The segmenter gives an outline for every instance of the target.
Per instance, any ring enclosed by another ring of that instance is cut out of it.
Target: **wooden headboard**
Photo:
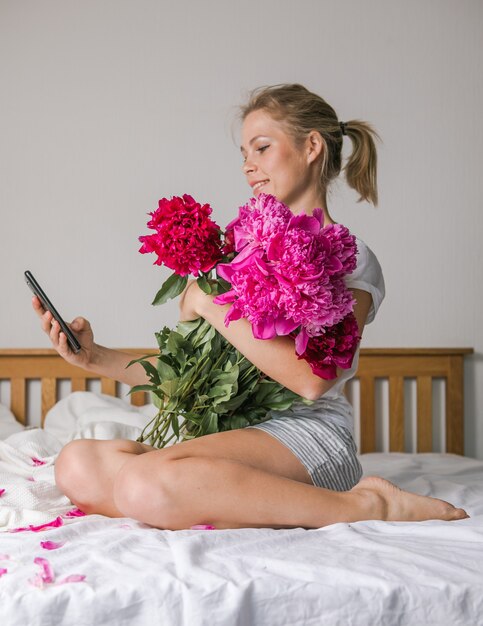
[[[405,452],[404,385],[406,379],[416,380],[417,388],[417,452],[429,452],[433,450],[432,414],[433,410],[433,380],[441,379],[445,380],[445,428],[446,452],[464,455],[464,378],[463,373],[464,357],[474,351],[470,348],[444,348],[432,349],[394,348],[367,348],[360,351],[359,367],[355,381],[360,387],[358,412],[360,417],[360,453],[378,452],[376,415],[377,411],[376,381],[381,379],[389,381],[389,451]],[[19,422],[26,424],[27,382],[31,380],[41,380],[41,423],[42,427],[47,411],[58,401],[59,381],[70,380],[70,391],[87,390],[88,380],[99,379],[102,393],[120,397],[120,385],[111,379],[102,378],[66,363],[52,349],[0,349],[0,381],[5,380],[10,383],[10,407]],[[131,402],[135,405],[141,405],[149,400],[145,393],[131,394]],[[121,349],[134,355],[154,353],[154,350],[136,349]]]

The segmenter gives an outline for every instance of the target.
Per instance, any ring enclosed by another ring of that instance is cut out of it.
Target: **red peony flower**
[[[145,253],[155,253],[158,257],[154,264],[164,265],[180,276],[185,276],[189,274],[197,275],[201,272],[208,272],[222,259],[222,245],[220,228],[209,216],[213,212],[209,204],[200,205],[189,194],[185,194],[181,197],[164,198],[159,201],[158,209],[150,214],[152,218],[146,225],[157,232],[153,234],[138,237],[143,245],[138,252]]]
[[[306,360],[311,366],[313,373],[324,379],[331,380],[337,378],[337,367],[348,370],[351,366],[360,338],[356,317],[351,312],[339,323],[327,328],[323,334],[309,338],[306,349],[298,358]]]

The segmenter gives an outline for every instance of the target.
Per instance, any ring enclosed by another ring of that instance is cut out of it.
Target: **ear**
[[[309,134],[306,139],[307,163],[311,163],[315,161],[319,156],[323,152],[325,143],[319,131],[312,130]]]

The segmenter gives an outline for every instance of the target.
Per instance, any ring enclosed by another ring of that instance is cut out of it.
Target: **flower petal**
[[[0,497],[4,495],[2,494],[4,494],[6,490],[4,489],[0,489]]]
[[[38,565],[42,568],[42,572],[40,575],[43,582],[48,583],[54,582],[55,577],[53,569],[50,563],[47,559],[40,557],[36,557],[33,562]]]
[[[63,522],[62,517],[58,516],[55,520],[38,526],[29,525],[28,527],[22,527],[10,529],[8,532],[15,533],[17,532],[28,531],[38,532],[47,528],[54,528],[62,526]]]
[[[65,544],[65,542],[41,541],[40,544],[43,549],[50,550],[54,550],[63,547]]]
[[[63,517],[67,518],[80,517],[84,516],[87,514],[77,508],[74,508],[63,515]]]
[[[6,568],[0,568],[0,577],[9,572],[8,571]]]
[[[35,467],[36,466],[41,466],[46,464],[46,461],[41,460],[36,457],[32,457],[32,461]]]
[[[190,529],[195,530],[212,530],[216,529],[216,527],[212,525],[205,525],[201,524],[199,525],[195,525],[190,528]]]
[[[86,577],[87,576],[78,574],[74,574],[66,577],[60,580],[55,584],[59,585],[69,583],[85,582]]]

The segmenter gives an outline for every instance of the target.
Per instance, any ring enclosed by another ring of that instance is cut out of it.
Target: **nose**
[[[252,172],[255,171],[256,167],[254,163],[247,157],[245,161],[242,166],[242,170],[245,175],[247,175]]]

